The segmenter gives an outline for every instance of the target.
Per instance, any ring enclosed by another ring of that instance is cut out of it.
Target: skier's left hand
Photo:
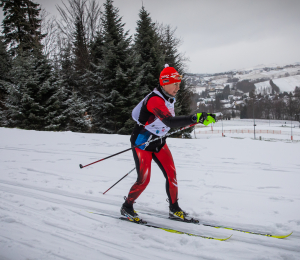
[[[210,113],[207,114],[207,115],[212,117],[215,121],[217,121],[216,116],[216,114]]]
[[[207,126],[208,125],[212,123],[215,123],[216,121],[216,115],[211,113],[207,113],[203,112],[202,115],[200,113],[198,114],[197,115],[197,122],[199,122]],[[199,114],[201,115],[200,117]]]
[[[205,112],[201,112],[203,113],[198,113],[196,114],[197,118],[197,123],[202,122],[207,119],[207,115],[209,115]]]

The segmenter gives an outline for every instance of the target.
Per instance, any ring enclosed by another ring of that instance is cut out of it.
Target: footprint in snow
[[[285,198],[281,196],[279,197],[275,197],[273,196],[268,198],[271,200],[278,201],[285,201],[292,202],[295,200]]]
[[[1,222],[12,223],[16,223],[18,222],[14,219],[10,217],[6,217],[2,219],[1,218]]]
[[[280,187],[276,186],[267,186],[263,187],[257,187],[257,189],[280,189]]]

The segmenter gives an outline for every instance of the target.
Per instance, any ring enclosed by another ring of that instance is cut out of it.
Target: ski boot
[[[122,206],[120,211],[121,213],[121,215],[125,216],[129,221],[134,222],[140,224],[147,224],[147,222],[139,218],[139,216],[133,208],[133,205],[128,204],[127,201],[125,201]]]
[[[192,223],[199,223],[199,220],[195,219],[192,218],[188,216],[188,213],[184,212],[179,206],[177,200],[175,203],[171,204],[170,203],[169,210],[169,217],[170,219],[180,221]]]

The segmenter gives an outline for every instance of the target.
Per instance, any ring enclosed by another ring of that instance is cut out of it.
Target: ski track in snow
[[[106,241],[90,234],[85,230],[79,229],[75,229],[73,225],[68,224],[69,220],[66,216],[74,213],[85,218],[99,222],[106,227],[105,222],[100,221],[98,216],[89,215],[88,211],[100,212],[104,212],[108,214],[116,215],[115,212],[120,208],[118,202],[104,199],[99,201],[84,196],[80,196],[66,192],[58,192],[51,190],[45,190],[38,188],[37,189],[31,186],[23,186],[16,184],[0,181],[0,187],[1,191],[10,194],[11,198],[16,197],[26,197],[31,199],[38,200],[37,204],[42,203],[53,203],[58,206],[50,206],[45,209],[50,212],[47,218],[41,221],[48,227],[42,226],[32,227],[32,224],[29,226],[21,222],[15,217],[1,217],[2,221],[8,223],[16,223],[27,228],[31,228],[31,232],[39,232],[56,237],[58,239],[66,240],[71,243],[75,243],[86,248],[93,249],[93,245],[89,247],[88,240],[84,244],[67,233],[75,233],[80,236],[80,240],[87,237],[91,240],[96,240],[98,251],[100,246],[112,248],[119,251],[119,246],[122,246],[122,242],[119,244],[114,241]],[[287,247],[281,239],[280,243],[275,243],[269,238],[265,239],[257,236],[255,240],[246,234],[234,234],[236,235],[231,239],[241,243],[253,244],[259,246],[269,247],[273,249],[280,249],[288,251],[294,251],[300,253],[300,248],[295,248],[295,244]],[[20,200],[14,199],[13,202],[18,204],[10,209],[14,214],[17,213],[30,217],[34,223],[38,217],[45,218],[45,213],[30,207],[20,205]],[[190,224],[176,222],[176,225],[181,224],[181,231],[185,225],[186,232],[193,232],[194,225]],[[51,217],[52,211],[61,213],[61,219],[65,221],[61,223],[56,220],[57,215]],[[166,221],[161,221],[166,226],[172,228],[174,222]],[[203,227],[204,231],[217,234],[219,232],[212,232],[212,228]],[[16,241],[20,244],[30,246],[30,242],[26,242]],[[93,202],[94,206],[86,206],[85,201]],[[6,208],[7,201],[0,204]],[[112,208],[111,212],[106,210],[108,206]],[[55,232],[50,232],[53,228],[59,230]],[[34,244],[41,242],[37,240],[33,240]],[[112,257],[109,254],[102,257]],[[68,213],[64,213],[67,208]],[[158,211],[159,214],[165,214]],[[156,222],[160,221],[155,218]]]
[[[137,201],[135,207],[139,214],[150,223],[178,229],[182,231],[206,236],[223,237],[233,236],[227,241],[222,242],[175,234],[95,214],[88,212],[103,213],[118,216],[123,199],[136,178],[136,172],[132,173],[105,195],[101,195],[104,191],[133,168],[134,164],[131,151],[84,169],[79,169],[79,163],[89,163],[125,149],[129,147],[129,136],[86,134],[66,132],[61,133],[28,131],[0,128],[1,139],[0,144],[0,260],[38,259],[65,259],[69,260],[90,259],[204,259],[212,260],[223,259],[272,259],[293,260],[300,259],[300,195],[298,186],[300,181],[299,148],[300,143],[254,141],[248,137],[243,139],[221,138],[215,135],[195,140],[177,139],[167,139],[175,161],[179,186],[179,205],[202,222],[274,234],[287,234],[293,231],[292,235],[285,239],[278,239],[191,224],[176,222],[146,214],[150,212],[164,216],[168,216],[164,177],[156,165],[152,164],[152,175],[150,184]]]

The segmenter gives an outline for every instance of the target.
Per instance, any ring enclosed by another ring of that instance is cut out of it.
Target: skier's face
[[[174,97],[175,97],[175,96],[179,90],[180,88],[180,82],[175,82],[177,83],[174,83],[162,86],[165,91],[170,95]]]

